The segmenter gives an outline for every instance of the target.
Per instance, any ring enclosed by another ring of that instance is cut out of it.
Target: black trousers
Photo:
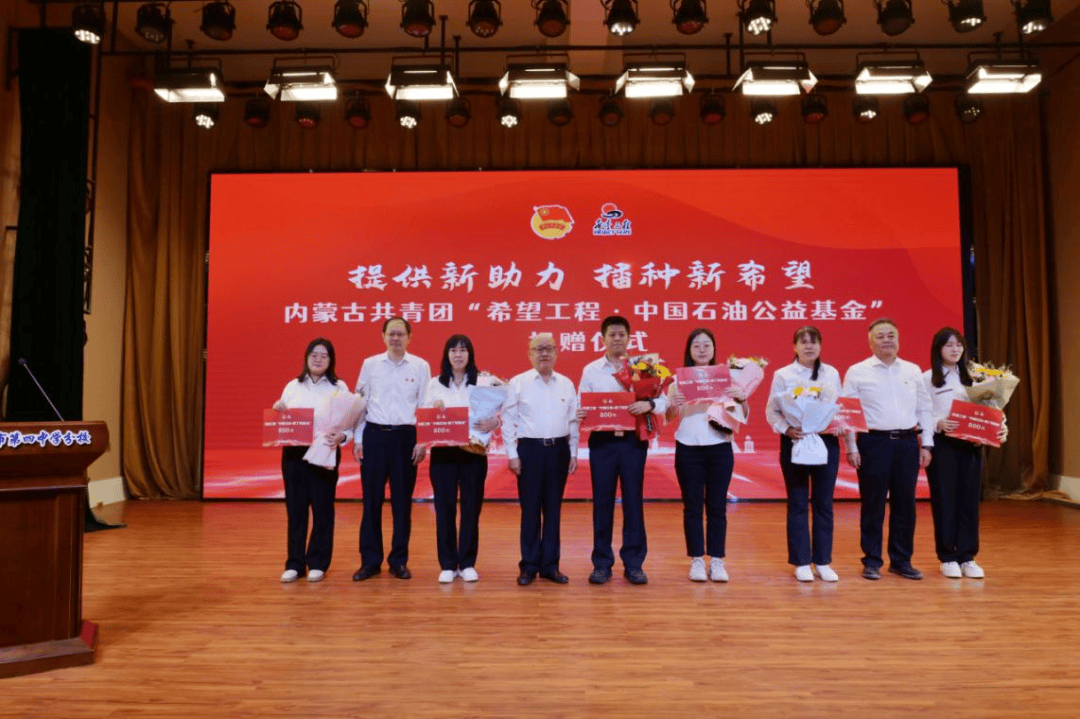
[[[389,482],[393,524],[391,550],[387,559],[391,567],[403,567],[408,561],[408,545],[411,532],[411,509],[418,468],[412,462],[412,453],[416,443],[416,426],[403,426],[388,428],[368,422],[365,426],[362,438],[363,456],[361,470],[363,509],[359,535],[361,561],[363,567],[377,567],[381,565],[384,555],[382,520],[385,486]]]
[[[647,553],[647,541],[644,518],[643,499],[643,479],[648,443],[638,439],[634,432],[628,430],[622,437],[610,432],[592,432],[588,440],[593,498],[593,525],[594,541],[592,561],[595,569],[610,570],[614,563],[612,544],[614,510],[617,487],[621,489],[623,521],[622,542],[620,556],[626,569],[641,569]]]
[[[284,447],[282,453],[282,474],[284,483],[287,518],[287,554],[286,569],[304,573],[306,568],[325,572],[330,566],[333,551],[336,488],[338,477],[338,468],[332,470],[310,464],[302,460],[309,447]],[[308,538],[308,523],[310,507],[312,532]],[[340,449],[336,462],[340,464]]]
[[[889,525],[888,555],[892,564],[910,564],[916,520],[916,503],[915,498],[920,448],[917,434],[912,430],[893,440],[888,434],[858,433],[857,444],[861,459],[858,475],[861,500],[861,543],[864,565],[878,568],[882,566],[883,527],[886,503],[890,508]]]
[[[973,560],[979,550],[979,507],[982,490],[982,453],[979,445],[937,433],[934,438],[933,459],[926,469],[930,491],[935,537],[936,552],[940,561],[962,563]]]
[[[479,520],[482,507],[488,463],[487,456],[466,451],[457,447],[434,447],[430,454],[429,476],[432,482],[436,521],[436,534],[439,565],[442,570],[458,570],[475,566],[478,548]],[[459,491],[460,495],[460,530],[456,525]]]
[[[674,466],[683,501],[683,522],[687,555],[691,557],[702,557],[707,552],[711,557],[723,558],[725,554],[727,521],[726,517],[727,495],[732,476],[734,462],[732,446],[729,442],[700,446],[685,445],[676,441]],[[702,524],[704,512],[705,530]]]
[[[827,448],[827,460],[825,465],[798,465],[791,462],[793,440],[786,436],[781,436],[780,464],[787,492],[787,525],[788,563],[797,566],[831,564],[833,539],[833,499],[839,464],[840,451],[838,438],[834,436],[821,436]],[[811,541],[811,528],[809,514],[810,504],[813,512],[813,536]]]
[[[521,572],[532,575],[539,573],[550,574],[558,571],[560,558],[560,526],[561,504],[569,472],[570,450],[566,437],[546,445],[543,440],[521,438],[517,440],[517,453],[521,462],[521,472],[518,478],[518,488],[521,511],[521,560],[519,564]]]

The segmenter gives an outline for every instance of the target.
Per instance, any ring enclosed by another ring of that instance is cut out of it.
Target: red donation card
[[[717,365],[694,367],[681,367],[676,370],[677,385],[678,391],[684,395],[687,403],[707,403],[720,402],[728,397],[726,390],[731,386],[731,376],[730,371],[726,364]]]
[[[836,401],[839,407],[825,433],[834,433],[839,430],[853,430],[857,432],[867,432],[868,430],[860,399],[853,397],[838,397]]]
[[[450,407],[441,409],[431,408],[422,408],[417,410],[417,444],[427,446],[464,446],[469,444],[469,407]]]
[[[581,397],[581,408],[587,412],[585,419],[581,423],[581,430],[598,431],[636,431],[636,419],[626,408],[636,400],[633,392],[582,392]]]
[[[313,443],[314,435],[314,410],[309,408],[279,410],[263,409],[263,447],[298,446],[308,446]]]
[[[954,430],[946,433],[948,436],[980,444],[998,447],[1002,446],[997,436],[1004,423],[1004,413],[1000,410],[974,403],[954,399],[947,419],[958,422],[959,426]]]

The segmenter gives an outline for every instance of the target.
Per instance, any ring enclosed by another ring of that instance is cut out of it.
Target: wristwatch
[[[647,401],[650,405],[651,410],[655,412],[655,401],[652,399],[648,399]]]

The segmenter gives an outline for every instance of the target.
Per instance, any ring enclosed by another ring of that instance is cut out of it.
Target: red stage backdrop
[[[205,498],[273,498],[283,496],[279,450],[261,448],[262,411],[276,401],[285,383],[300,371],[306,342],[323,335],[336,345],[338,374],[353,388],[363,359],[384,350],[379,328],[388,316],[403,315],[415,328],[409,351],[427,359],[436,373],[446,337],[459,331],[472,337],[480,367],[506,379],[529,368],[526,345],[532,333],[552,332],[560,345],[557,369],[578,384],[583,366],[602,352],[598,324],[608,314],[622,314],[631,321],[632,351],[659,352],[672,370],[680,365],[688,331],[702,325],[717,334],[718,357],[757,355],[770,360],[764,384],[751,399],[751,418],[736,439],[733,499],[784,497],[784,485],[778,465],[779,440],[763,417],[772,371],[792,361],[791,335],[797,327],[813,323],[824,335],[823,360],[841,370],[868,356],[867,325],[872,318],[889,315],[899,323],[902,356],[926,367],[931,336],[941,325],[963,326],[958,178],[956,169],[825,169],[821,170],[741,170],[291,174],[218,174],[211,178],[210,244],[204,473]],[[680,496],[673,468],[674,425],[667,425],[650,451],[645,494],[654,499]],[[516,498],[516,486],[498,446],[491,457],[487,497]],[[587,448],[582,437],[579,468],[568,484],[567,497],[590,497]],[[346,450],[338,497],[360,496],[359,468]],[[836,496],[857,497],[855,473],[843,465]],[[426,462],[420,469],[416,498],[431,497]]]

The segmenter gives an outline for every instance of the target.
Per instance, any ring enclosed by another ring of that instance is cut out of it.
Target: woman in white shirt
[[[833,536],[833,498],[841,449],[836,435],[821,435],[827,451],[826,463],[819,465],[793,464],[792,459],[793,442],[804,437],[799,421],[783,410],[777,395],[793,395],[796,387],[819,387],[821,397],[840,397],[842,388],[838,370],[820,360],[822,336],[819,330],[811,325],[797,329],[793,337],[795,357],[792,363],[774,372],[766,413],[770,425],[781,437],[780,463],[787,494],[787,524],[788,562],[795,566],[795,577],[800,581],[813,582],[815,573],[825,581],[838,582],[838,575],[831,567]],[[808,514],[811,505],[813,514],[813,538]]]
[[[486,436],[498,425],[497,412],[495,417],[480,422],[474,427],[470,426],[470,444],[465,447],[433,447],[430,453],[429,475],[432,485],[436,519],[437,550],[441,570],[438,579],[439,583],[450,583],[458,576],[471,583],[480,579],[475,567],[478,549],[479,519],[482,507],[488,463],[485,444],[476,439],[473,429]],[[492,386],[498,383],[493,377],[479,372],[476,365],[473,344],[465,334],[454,334],[445,343],[439,375],[431,378],[425,396],[425,407],[470,407],[471,390],[476,386]],[[455,527],[459,492],[460,496],[460,530]]]
[[[321,581],[331,562],[334,532],[334,507],[340,452],[338,448],[334,469],[328,469],[304,461],[308,446],[287,446],[282,449],[282,473],[284,482],[288,529],[286,568],[279,580],[284,583],[295,582],[306,569],[308,582]],[[346,383],[337,377],[334,347],[330,341],[320,337],[309,342],[304,353],[304,362],[301,373],[286,385],[279,400],[273,405],[273,409],[318,409],[333,397],[351,394]],[[316,426],[314,440],[337,448],[349,439],[349,433],[342,431],[321,431]],[[308,539],[308,515],[311,510],[312,530]]]
[[[733,471],[734,461],[730,431],[709,420],[707,403],[687,403],[675,380],[671,387],[671,403],[667,412],[668,419],[678,416],[680,420],[676,434],[675,467],[684,505],[683,519],[687,553],[691,560],[689,575],[691,581],[728,581],[729,577],[725,565],[727,520],[726,516],[727,494]],[[689,334],[684,353],[684,367],[716,365],[715,339],[712,332],[704,328],[696,328]],[[745,392],[732,386],[728,391],[732,401],[732,411],[744,422],[748,416]],[[706,550],[711,558],[708,575],[704,558]],[[702,524],[704,509],[705,531]]]

